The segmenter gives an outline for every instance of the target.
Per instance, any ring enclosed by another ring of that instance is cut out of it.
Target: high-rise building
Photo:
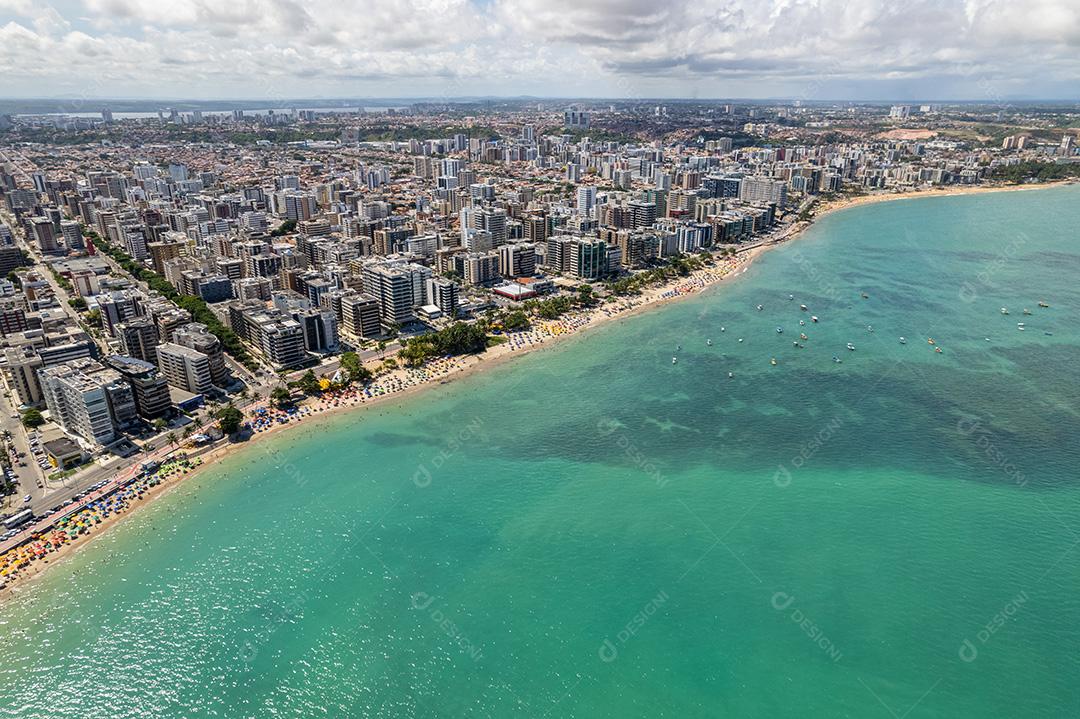
[[[628,205],[632,214],[632,225],[634,229],[650,228],[656,222],[657,216],[657,207],[655,202],[650,202],[638,200],[632,200]]]
[[[401,326],[415,320],[415,309],[423,305],[425,298],[424,281],[432,275],[430,268],[412,264],[386,264],[372,263],[365,266],[363,272],[363,289],[377,298],[380,306],[380,316],[384,328],[393,325]]]
[[[587,129],[590,124],[590,116],[588,112],[574,109],[569,109],[564,112],[564,126],[570,129]]]
[[[787,182],[766,177],[747,177],[742,179],[739,198],[747,202],[775,203],[780,208],[784,208],[787,197]]]
[[[592,216],[597,194],[595,186],[578,186],[576,196],[576,210],[581,215],[588,216]]]
[[[488,232],[491,236],[492,247],[498,247],[504,244],[508,241],[508,232],[506,211],[500,208],[484,208],[477,215],[477,223],[478,229]]]
[[[157,347],[158,368],[169,384],[194,394],[205,394],[213,391],[209,358],[205,354],[181,345],[170,343],[163,343]]]
[[[114,333],[119,342],[121,353],[126,356],[134,358],[152,364],[156,362],[156,348],[158,344],[158,338],[157,327],[150,317],[134,317],[127,321],[116,325]]]
[[[107,445],[116,440],[119,428],[133,421],[137,415],[133,392],[127,382],[115,371],[104,367],[96,361],[85,358],[43,368],[38,373],[44,399],[52,419],[68,433],[97,445]]]
[[[56,238],[53,224],[47,217],[33,217],[29,219],[31,234],[38,247],[41,252],[46,254],[59,252],[59,247]]]
[[[505,245],[499,248],[499,273],[507,278],[530,277],[536,273],[536,246],[531,243],[516,243]]]
[[[154,419],[168,414],[172,405],[167,381],[153,364],[126,356],[114,355],[106,359],[107,364],[118,372],[131,387],[137,412],[144,419]]]
[[[189,323],[179,327],[172,333],[172,342],[179,345],[195,350],[207,356],[209,364],[210,376],[212,384],[217,387],[226,387],[230,382],[228,370],[220,340],[201,323]]]
[[[342,329],[352,340],[369,339],[377,337],[381,334],[380,315],[380,308],[378,300],[370,294],[362,293],[344,297],[341,301],[342,313]]]
[[[600,240],[587,240],[576,238],[570,245],[570,272],[579,278],[586,280],[594,280],[600,278],[608,273],[607,261],[608,259],[606,243]]]
[[[79,223],[74,220],[61,220],[60,225],[60,231],[63,237],[65,246],[70,250],[80,250],[85,248],[85,244]]]
[[[445,317],[456,318],[459,309],[457,284],[446,278],[432,278],[427,280],[427,302],[438,307]]]

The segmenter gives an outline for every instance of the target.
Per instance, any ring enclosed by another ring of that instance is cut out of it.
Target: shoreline
[[[348,412],[410,398],[428,388],[442,386],[502,364],[512,358],[560,345],[564,340],[613,321],[627,319],[740,277],[759,256],[772,249],[799,239],[815,222],[830,214],[850,208],[896,200],[1043,189],[1078,184],[1069,180],[1031,185],[984,186],[878,194],[831,200],[812,210],[810,219],[792,223],[771,239],[745,249],[734,258],[713,257],[714,264],[629,297],[588,309],[572,311],[556,320],[535,320],[530,330],[500,336],[506,340],[479,354],[436,360],[419,369],[397,369],[376,377],[365,390],[353,388],[341,394],[309,397],[298,403],[294,415],[270,409],[262,402],[245,408],[245,421],[254,427],[245,442],[225,441],[186,453],[197,464],[146,489],[133,503],[95,523],[93,530],[52,550],[47,555],[19,569],[0,590],[0,602],[32,590],[38,578],[92,544],[107,531],[172,492],[224,458],[250,448],[263,448],[266,438],[296,427],[317,424],[318,419],[329,419]],[[266,423],[255,427],[257,412],[266,411]],[[161,455],[173,454],[178,448],[163,451]],[[135,468],[129,468],[122,476],[126,479]]]

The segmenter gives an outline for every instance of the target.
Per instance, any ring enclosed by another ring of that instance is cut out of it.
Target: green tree
[[[243,413],[230,403],[219,410],[215,415],[221,429],[226,435],[233,435],[239,430],[243,417]]]
[[[349,382],[366,383],[373,377],[371,371],[364,367],[358,355],[354,352],[346,352],[341,355],[340,361],[341,366],[345,371]]]
[[[288,234],[294,231],[297,224],[296,220],[288,219],[277,228],[270,233],[272,237],[280,237]]]
[[[45,419],[40,411],[31,407],[22,414],[21,421],[24,426],[31,429],[36,428],[45,423]]]
[[[506,314],[502,321],[504,329],[508,331],[522,331],[528,329],[530,325],[528,317],[524,311],[520,310],[515,310]]]
[[[303,392],[308,395],[312,395],[317,394],[320,390],[320,384],[313,370],[309,369],[300,379],[297,383],[297,387]]]
[[[177,435],[173,432],[169,432],[166,437],[168,443],[174,446],[178,446],[178,440]]]
[[[287,406],[291,403],[291,394],[287,388],[279,386],[274,388],[270,394],[270,402],[272,406],[280,408]]]

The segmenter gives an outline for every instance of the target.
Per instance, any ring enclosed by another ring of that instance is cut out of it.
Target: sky
[[[970,100],[994,103],[1020,99],[1080,100],[1080,0],[51,0],[0,0],[0,97],[229,99],[505,96],[640,98],[793,98],[805,100]]]

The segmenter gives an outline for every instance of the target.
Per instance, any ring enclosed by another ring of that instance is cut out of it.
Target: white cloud
[[[1000,93],[1062,92],[1080,77],[1080,4],[1075,0],[910,0],[902,4],[884,0],[489,0],[59,0],[54,6],[28,0],[0,0],[0,61],[12,82],[6,94],[56,94],[78,91],[99,95],[216,96],[410,95],[513,94],[580,95],[689,95],[704,88],[709,95],[799,95],[811,83],[818,93],[886,94],[896,90],[932,98],[944,92],[979,99],[988,77]]]

